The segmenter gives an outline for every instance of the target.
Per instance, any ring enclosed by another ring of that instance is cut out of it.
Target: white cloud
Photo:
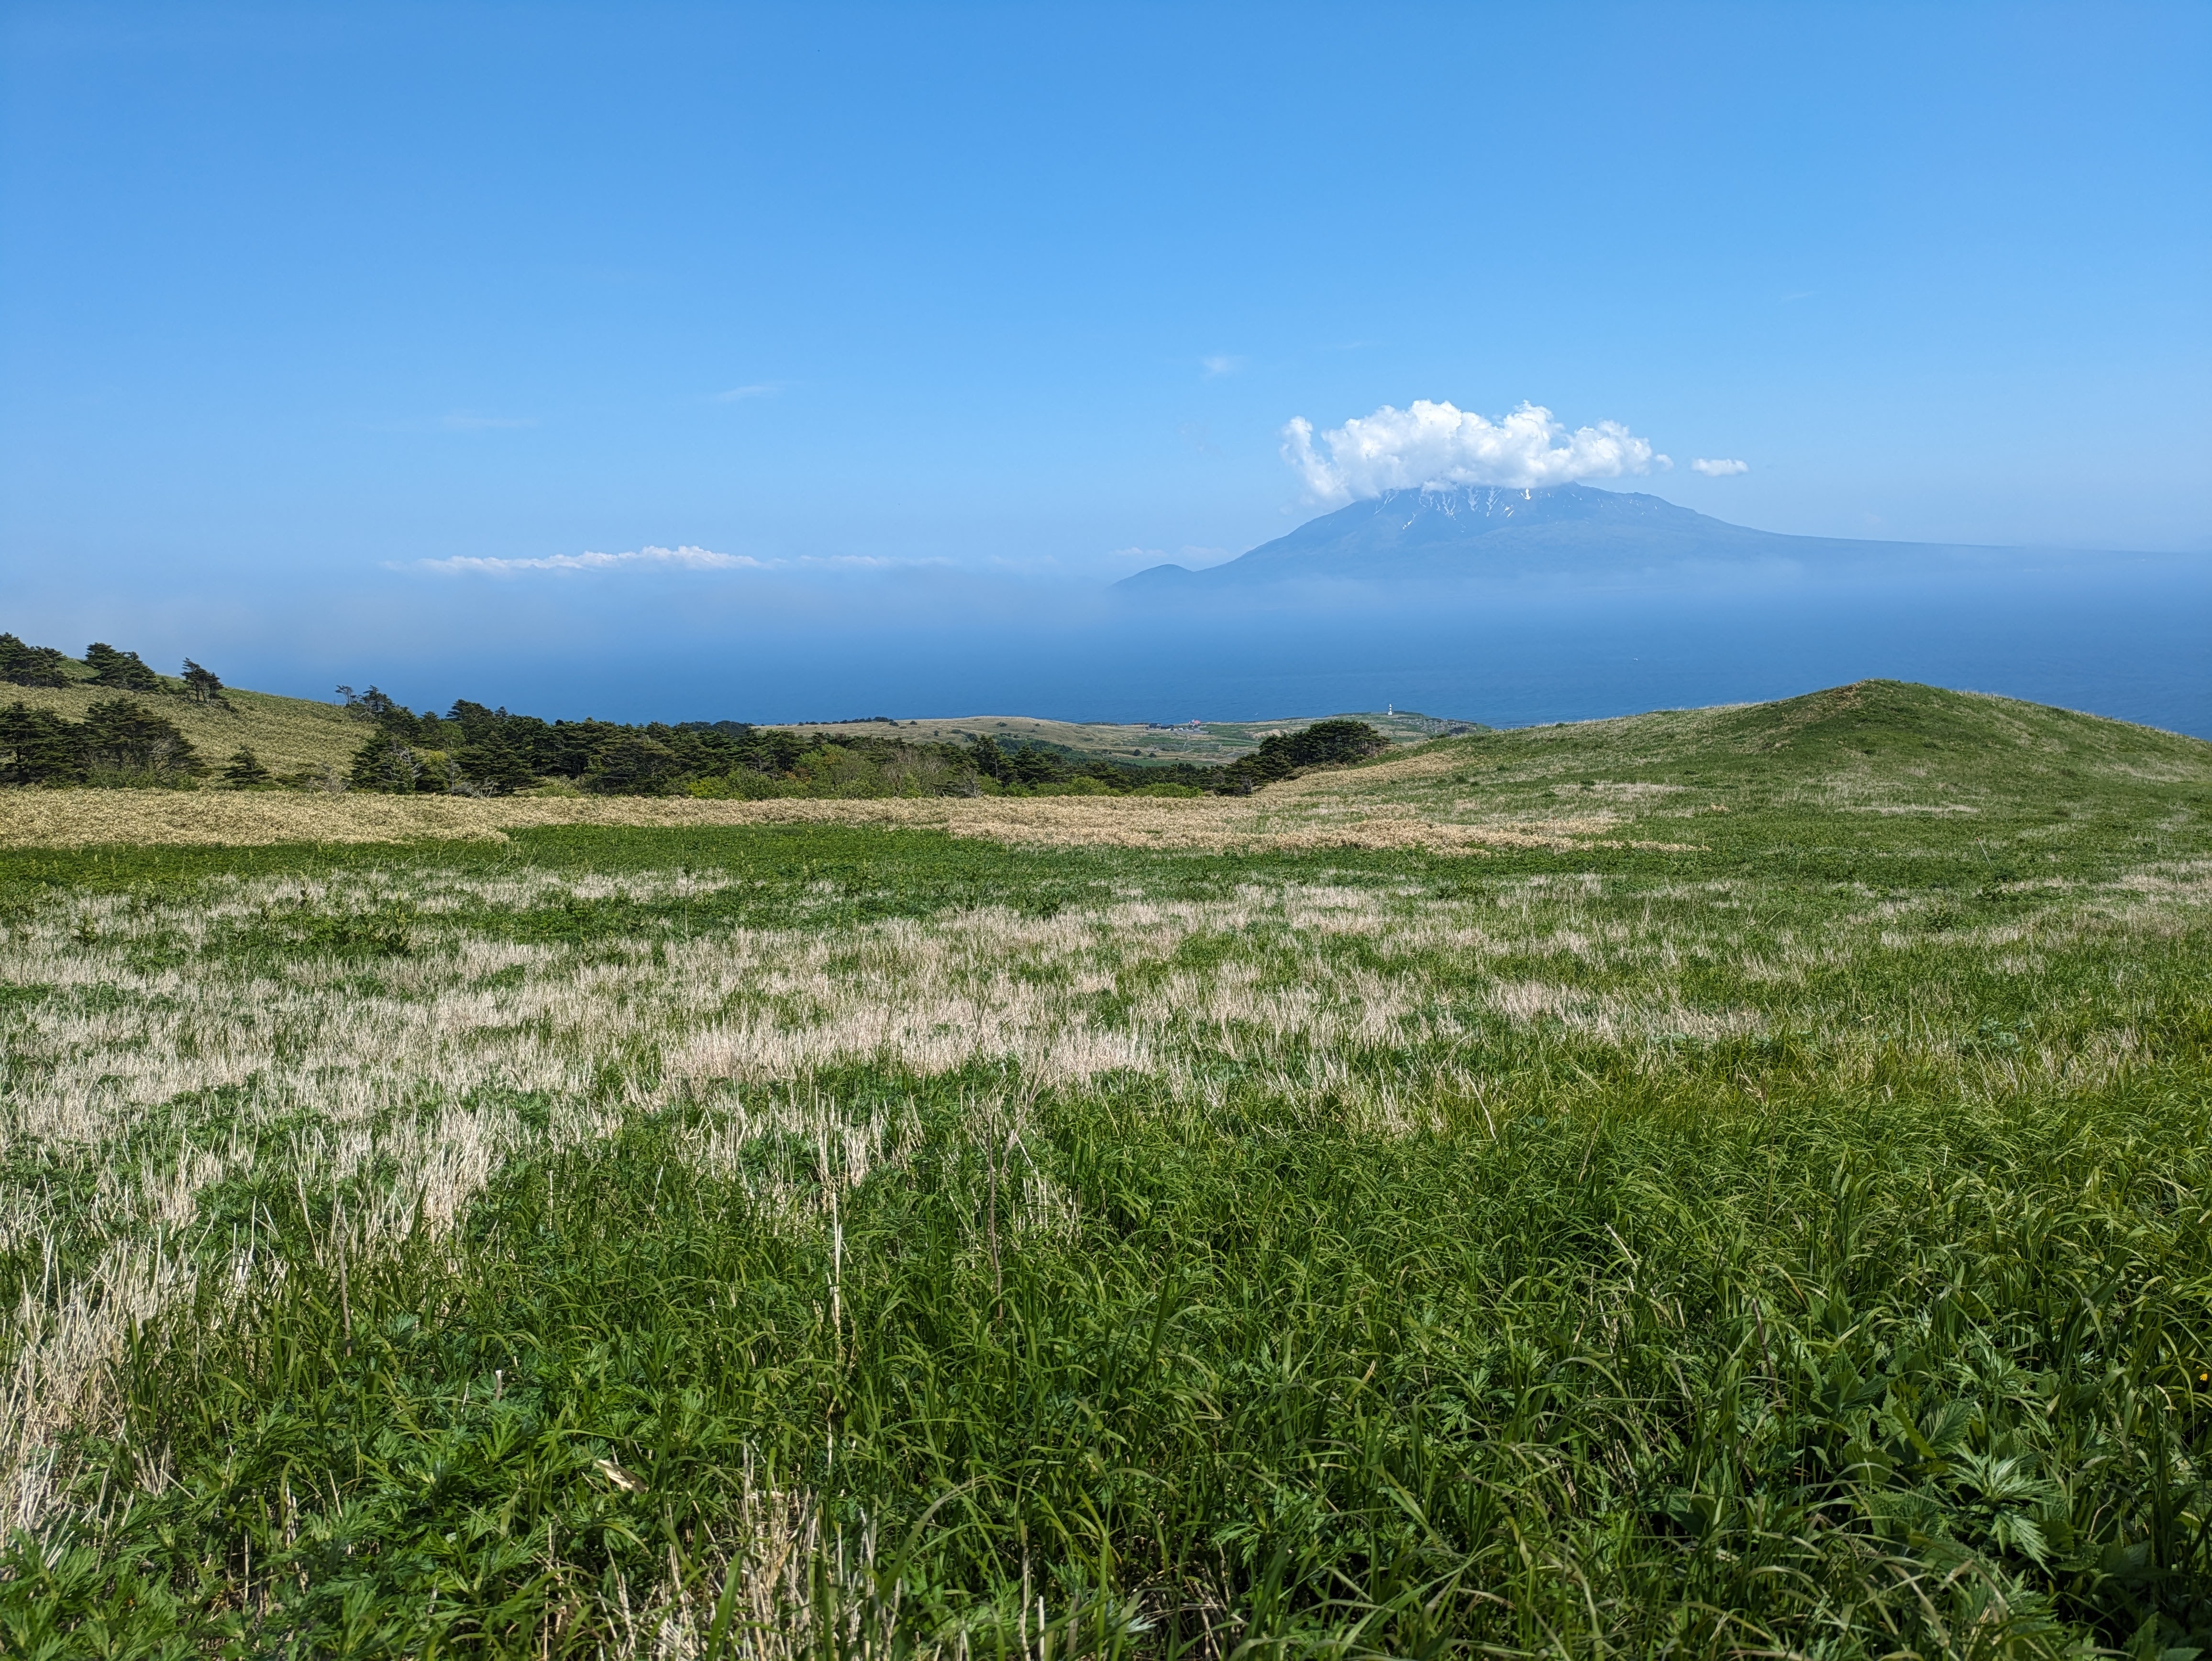
[[[501,575],[534,571],[574,571],[650,569],[678,569],[695,570],[741,569],[766,569],[766,563],[748,557],[722,554],[690,545],[674,549],[649,545],[641,550],[615,553],[588,551],[575,555],[562,554],[527,558],[459,556],[417,562],[421,568],[450,574],[475,573]]]
[[[689,545],[672,549],[656,545],[617,553],[595,551],[527,557],[462,556],[415,561],[414,569],[451,574],[511,575],[539,571],[562,572],[649,569],[830,571],[908,569],[950,564],[941,558],[903,559],[864,555],[801,556],[794,558],[761,559],[748,556],[726,554]]]
[[[754,383],[737,386],[712,395],[713,401],[732,402],[775,396],[782,390],[781,383]]]
[[[1705,476],[1717,478],[1742,474],[1749,471],[1748,463],[1740,459],[1698,458],[1689,463],[1692,470]]]
[[[1546,408],[1528,403],[1495,422],[1445,402],[1416,400],[1404,411],[1389,405],[1318,435],[1329,452],[1325,459],[1316,449],[1312,423],[1298,417],[1284,427],[1283,454],[1301,476],[1311,495],[1321,501],[1340,502],[1406,488],[1475,484],[1528,488],[1647,472],[1654,465],[1671,466],[1671,461],[1619,423],[1607,421],[1569,431]]]
[[[1205,377],[1210,379],[1235,374],[1244,366],[1245,361],[1243,357],[1223,354],[1212,354],[1200,359],[1200,366]]]

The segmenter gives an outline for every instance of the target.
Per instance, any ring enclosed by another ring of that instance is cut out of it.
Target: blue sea
[[[548,716],[784,721],[1018,713],[1079,721],[1245,720],[1396,708],[1508,727],[1785,697],[1865,678],[1895,678],[2061,705],[2212,739],[2212,558],[2176,556],[1897,565],[1827,579],[1796,573],[1718,573],[1607,587],[1530,582],[1420,592],[1353,587],[1201,608],[1117,606],[1091,591],[1036,592],[915,584],[708,599],[702,589],[614,594],[586,628],[550,629],[525,648],[431,643],[411,662],[383,654],[342,666],[356,685],[374,680],[419,709],[467,697]],[[327,697],[327,653],[313,665],[274,666],[261,684]]]

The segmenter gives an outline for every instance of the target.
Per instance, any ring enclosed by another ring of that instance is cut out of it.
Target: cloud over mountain
[[[1378,496],[1385,490],[1429,486],[1481,485],[1535,488],[1644,472],[1672,462],[1620,423],[1606,421],[1570,430],[1545,407],[1527,403],[1495,422],[1444,401],[1414,400],[1405,411],[1389,405],[1319,435],[1320,453],[1311,423],[1296,417],[1283,429],[1283,453],[1316,499],[1335,503]]]
[[[1748,464],[1743,460],[1733,459],[1714,459],[1697,458],[1689,464],[1692,471],[1709,477],[1718,478],[1741,474],[1749,472]]]

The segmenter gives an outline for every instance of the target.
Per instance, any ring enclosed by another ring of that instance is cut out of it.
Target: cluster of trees
[[[1002,746],[987,736],[963,745],[911,741],[887,733],[820,739],[736,721],[623,724],[592,720],[550,721],[462,700],[443,715],[413,712],[374,687],[362,693],[341,687],[348,708],[372,727],[355,755],[349,777],[354,788],[385,792],[499,795],[558,781],[586,793],[629,795],[682,794],[713,798],[1114,793],[1201,789],[1217,770],[1185,765],[1147,768],[1103,761],[1082,761],[1042,744]]]
[[[82,721],[73,721],[51,711],[33,709],[18,701],[0,710],[0,783],[20,785],[87,783],[179,785],[187,783],[208,770],[191,743],[171,721],[131,698],[118,697],[93,703]]]
[[[1216,788],[1220,770],[1184,762],[1146,766],[1100,758],[1081,758],[1063,747],[1035,741],[1022,741],[1002,746],[988,735],[975,735],[959,751],[982,780],[988,780],[1011,793],[1115,794],[1143,790],[1158,794],[1188,794]]]
[[[713,798],[892,795],[1247,793],[1261,784],[1313,766],[1349,764],[1383,751],[1389,739],[1365,723],[1341,719],[1268,738],[1255,754],[1223,768],[1182,763],[1150,766],[1078,756],[1059,746],[974,736],[964,744],[927,743],[872,734],[817,739],[736,721],[629,725],[592,720],[550,721],[462,700],[442,715],[412,712],[373,686],[362,694],[341,687],[347,706],[373,727],[355,755],[350,777],[354,788],[380,792],[501,794],[557,781],[586,793],[628,795],[681,794]]]
[[[179,674],[173,681],[157,673],[136,654],[97,641],[88,645],[82,660],[72,660],[58,648],[29,645],[12,633],[0,633],[0,681],[24,686],[49,688],[85,684],[127,692],[183,696],[200,703],[226,704],[222,683],[216,674],[187,658]]]
[[[70,660],[56,648],[29,646],[13,633],[0,633],[0,681],[30,687],[58,687],[70,684]]]
[[[173,785],[189,783],[209,770],[174,722],[127,695],[92,703],[82,721],[15,701],[0,710],[0,784],[108,783]],[[137,654],[95,641],[79,660],[54,648],[30,645],[11,632],[0,633],[0,682],[34,688],[85,686],[129,694],[185,697],[201,703],[226,704],[221,678],[187,658],[181,676],[172,680],[157,674]]]
[[[422,792],[500,795],[558,779],[594,794],[664,794],[692,782],[744,770],[769,776],[790,770],[807,747],[798,739],[735,722],[627,725],[591,720],[549,721],[463,700],[441,716],[429,710],[417,715],[373,686],[362,694],[341,686],[347,708],[373,727],[354,757],[350,777],[354,788],[404,794]]]
[[[1285,778],[1312,767],[1352,764],[1384,752],[1390,744],[1387,737],[1367,723],[1350,719],[1334,719],[1318,722],[1296,732],[1273,734],[1262,740],[1258,751],[1218,770],[1216,788],[1226,793],[1246,794],[1263,784]]]
[[[464,700],[442,715],[414,712],[373,686],[361,693],[340,686],[346,707],[366,727],[346,782],[362,791],[497,795],[551,786],[602,794],[729,797],[1243,793],[1311,766],[1348,764],[1382,751],[1389,740],[1363,722],[1340,719],[1265,739],[1258,752],[1223,768],[1182,762],[1150,766],[1080,756],[1061,746],[975,736],[963,744],[918,742],[898,737],[896,721],[875,716],[886,732],[826,739],[735,721],[623,724],[592,720],[550,721]],[[135,653],[94,642],[81,660],[0,632],[0,681],[31,687],[94,686],[119,694],[93,704],[81,722],[17,701],[0,709],[0,784],[189,784],[211,770],[173,723],[131,695],[175,696],[228,707],[221,679],[188,658],[179,678],[161,677]],[[270,788],[278,782],[247,747],[239,748],[219,775],[233,788]]]

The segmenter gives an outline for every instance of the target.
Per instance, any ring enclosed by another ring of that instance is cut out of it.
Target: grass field
[[[0,802],[1,1285],[7,1655],[2130,1655],[2181,1661],[2212,1634],[2212,745],[2030,706],[1873,682],[1785,703],[1453,739],[1231,801],[1021,802],[1014,817],[902,820],[880,803],[638,805],[640,823],[434,819],[445,803],[330,801],[418,818],[223,838],[123,791]]]

